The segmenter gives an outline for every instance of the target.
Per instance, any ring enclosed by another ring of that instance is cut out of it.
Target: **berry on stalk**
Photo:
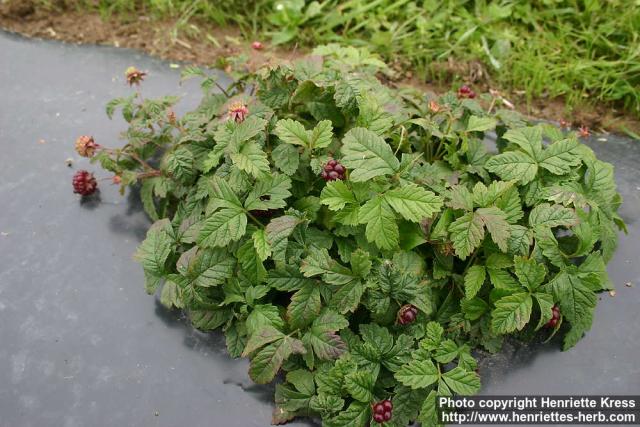
[[[326,181],[345,180],[345,175],[346,169],[339,162],[334,159],[330,159],[324,166],[320,176]]]
[[[97,143],[96,145],[94,138],[90,136],[83,135],[83,136],[78,137],[75,143],[75,150],[80,156],[90,158],[95,154],[96,149],[100,147]]]
[[[93,174],[85,170],[80,170],[74,174],[72,182],[74,190],[74,192],[83,196],[88,196],[94,193],[97,189],[97,182]]]
[[[413,323],[417,317],[418,311],[416,307],[410,304],[408,304],[401,307],[398,312],[397,318],[399,324],[403,325],[407,325]]]
[[[131,66],[126,69],[125,74],[126,79],[128,84],[131,86],[135,85],[139,85],[144,79],[144,77],[148,74],[139,70],[133,66]]]
[[[476,97],[476,93],[467,85],[462,85],[458,90],[458,98],[467,98],[472,99]]]
[[[264,46],[262,45],[264,44],[259,41],[254,41],[253,43],[252,41],[251,47],[255,50],[262,50]]]

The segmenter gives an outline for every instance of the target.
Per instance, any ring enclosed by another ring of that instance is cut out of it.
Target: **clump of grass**
[[[180,17],[179,25],[183,25],[192,17],[222,25],[238,25],[248,38],[270,38],[274,44],[313,45],[334,42],[355,46],[365,46],[389,60],[411,65],[421,78],[443,81],[451,76],[442,69],[452,62],[456,64],[481,63],[489,79],[508,89],[524,91],[528,98],[564,96],[569,106],[603,102],[621,106],[627,111],[640,116],[640,2],[625,0],[539,0],[533,1],[511,0],[327,0],[251,0],[243,2],[192,0],[83,0],[74,4],[99,10],[104,15],[135,13],[141,11],[155,17]]]

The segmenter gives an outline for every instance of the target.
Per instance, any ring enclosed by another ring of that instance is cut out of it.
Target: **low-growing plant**
[[[190,67],[184,77],[201,76],[204,96],[198,108],[178,118],[172,108],[178,98],[144,99],[137,93],[108,103],[109,117],[118,106],[129,125],[123,148],[107,149],[83,136],[77,149],[114,173],[123,186],[138,186],[145,211],[155,221],[136,254],[144,269],[147,292],[154,294],[161,286],[160,301],[166,306],[185,310],[196,329],[224,331],[229,356],[251,358],[249,374],[256,383],[269,383],[283,370],[284,381],[276,385],[274,423],[283,423],[297,416],[320,416],[326,426],[366,426],[372,421],[401,427],[416,419],[425,425],[438,425],[435,397],[474,394],[481,387],[474,350],[498,351],[506,335],[523,339],[562,332],[564,349],[570,348],[590,329],[599,291],[611,288],[605,267],[616,246],[617,230],[625,227],[617,212],[620,202],[611,165],[599,160],[576,136],[545,125],[530,126],[515,113],[501,109],[485,111],[478,100],[450,93],[434,99],[414,90],[390,88],[376,78],[386,65],[361,50],[322,46],[309,59],[244,74],[221,92],[214,76]],[[489,135],[496,135],[497,154],[488,147]]]

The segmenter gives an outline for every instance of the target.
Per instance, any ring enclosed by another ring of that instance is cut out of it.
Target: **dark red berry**
[[[72,181],[74,192],[83,196],[87,196],[93,194],[97,189],[97,182],[93,174],[85,170],[81,170],[75,173]]]
[[[328,161],[327,165],[332,167],[332,169],[335,165],[336,167],[337,161],[334,159],[332,159]]]
[[[374,413],[379,414],[384,414],[385,410],[384,405],[381,403],[377,403],[373,405],[373,409]]]
[[[382,402],[384,408],[386,412],[392,411],[393,407],[393,405],[391,401],[387,399]]]
[[[339,177],[340,176],[339,173],[333,170],[332,171],[328,173],[329,179],[333,180],[337,180]]]
[[[321,177],[326,180],[328,179],[328,174],[326,170],[323,170],[321,173]]]
[[[345,171],[345,167],[340,164],[338,164],[334,166],[333,170],[339,174],[343,174]]]
[[[326,164],[323,169],[328,173],[329,172],[333,171],[334,169],[334,167],[329,164]]]
[[[383,417],[384,421],[388,421],[392,418],[392,414],[391,411],[388,411],[384,413]]]
[[[377,423],[383,423],[385,420],[384,414],[376,413],[373,416],[373,420]]]

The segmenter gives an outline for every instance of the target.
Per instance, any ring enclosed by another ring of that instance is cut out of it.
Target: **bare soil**
[[[214,24],[193,19],[187,24],[180,24],[177,19],[153,19],[143,14],[105,18],[96,13],[81,11],[65,6],[64,0],[54,0],[54,7],[46,9],[41,6],[35,6],[33,0],[0,0],[0,28],[27,36],[75,43],[107,45],[137,49],[167,60],[194,63],[198,65],[220,67],[222,58],[245,53],[249,58],[248,67],[254,68],[267,63],[275,63],[305,55],[305,49],[286,50],[270,46],[265,41],[263,50],[251,49],[251,40],[244,40],[239,30],[233,27],[221,27]],[[569,112],[562,98],[539,98],[530,103],[525,102],[524,94],[501,91],[502,96],[514,104],[517,110],[532,117],[565,123],[575,128],[583,126],[600,133],[617,132],[640,134],[640,119],[605,105],[595,107],[586,105]],[[480,63],[463,64],[451,62],[445,66],[445,74],[461,76],[482,91],[495,90]],[[416,86],[424,90],[440,93],[449,89],[445,85],[418,79],[410,72],[402,71],[402,78],[395,84]]]

